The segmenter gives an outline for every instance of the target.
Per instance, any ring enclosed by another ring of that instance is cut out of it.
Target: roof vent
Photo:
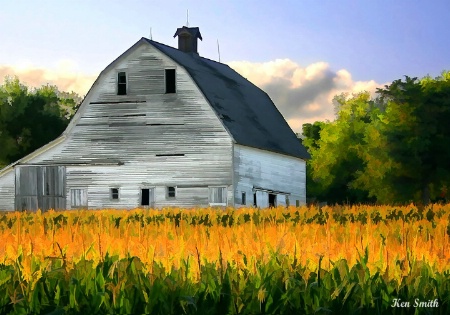
[[[189,53],[193,53],[198,54],[197,47],[197,39],[203,40],[198,27],[191,27],[183,26],[182,28],[178,28],[174,36],[174,37],[178,36],[178,49],[181,51]]]

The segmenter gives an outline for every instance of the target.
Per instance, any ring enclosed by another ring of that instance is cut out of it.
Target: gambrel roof
[[[309,159],[310,155],[289,126],[270,98],[266,93],[243,77],[227,65],[202,57],[196,54],[183,52],[177,49],[142,37],[148,43],[156,48],[186,69],[206,98],[236,143],[247,146],[275,152],[304,159]]]

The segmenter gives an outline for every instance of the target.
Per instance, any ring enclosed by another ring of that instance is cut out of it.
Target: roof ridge
[[[152,40],[145,37],[143,37],[141,38],[151,43],[155,43],[166,47],[169,48],[173,49],[180,52],[185,53],[176,48],[163,43],[161,43],[157,41]],[[200,56],[194,58],[198,58],[203,59],[217,63],[221,65],[226,66],[232,69],[228,64],[223,63],[219,62],[219,61],[204,57],[199,55]],[[190,54],[184,53],[188,55]]]

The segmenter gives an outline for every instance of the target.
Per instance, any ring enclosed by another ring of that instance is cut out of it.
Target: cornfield
[[[0,314],[68,314],[84,312],[88,314],[351,314],[450,314],[450,205],[435,205],[424,208],[411,206],[296,207],[264,209],[243,208],[214,209],[106,210],[97,211],[89,210],[36,213],[19,212],[0,214]],[[393,307],[396,301],[402,303],[405,307]]]

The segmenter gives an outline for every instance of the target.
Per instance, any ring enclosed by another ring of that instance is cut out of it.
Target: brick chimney
[[[181,51],[189,53],[194,53],[198,55],[197,46],[197,39],[203,40],[198,27],[191,27],[183,26],[182,28],[178,28],[174,36],[174,37],[178,36],[178,49]]]

